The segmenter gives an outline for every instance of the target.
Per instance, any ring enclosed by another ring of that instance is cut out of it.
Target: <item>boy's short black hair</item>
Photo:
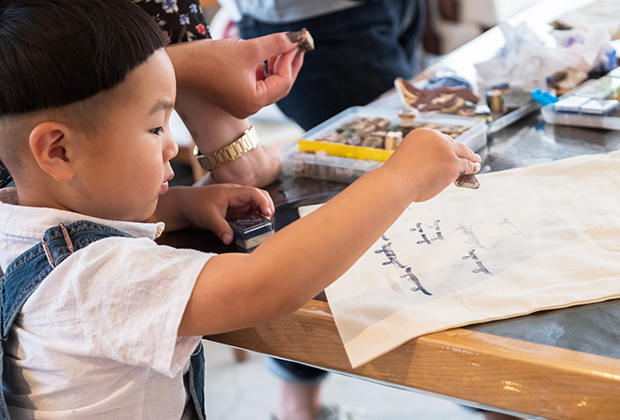
[[[65,106],[92,97],[121,83],[129,72],[145,61],[158,49],[166,45],[165,39],[160,28],[145,12],[128,0],[0,0],[0,117]]]

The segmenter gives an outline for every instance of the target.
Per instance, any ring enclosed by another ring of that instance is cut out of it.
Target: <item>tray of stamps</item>
[[[288,175],[350,183],[367,172],[380,166],[391,155],[402,139],[413,129],[423,127],[434,129],[450,136],[459,142],[463,143],[476,152],[487,145],[486,135],[487,129],[485,121],[480,118],[428,113],[419,113],[414,122],[401,118],[398,110],[372,107],[352,107],[335,116],[302,135],[301,139],[283,148],[280,157],[283,167],[283,172]]]

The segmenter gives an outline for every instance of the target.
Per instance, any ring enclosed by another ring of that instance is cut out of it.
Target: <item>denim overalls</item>
[[[0,278],[1,294],[0,298],[1,310],[2,346],[0,350],[0,358],[4,357],[4,344],[7,339],[11,326],[24,303],[53,269],[71,254],[100,239],[114,236],[131,237],[131,235],[107,226],[87,221],[77,221],[66,226],[62,225],[56,226],[47,230],[41,243],[34,246],[22,254],[10,263],[4,275],[0,269]],[[190,392],[199,420],[206,420],[204,405],[204,350],[200,343],[191,358],[189,373]],[[3,392],[0,396],[0,420],[10,419]],[[4,365],[0,364],[0,376]],[[3,382],[3,391],[8,386]]]

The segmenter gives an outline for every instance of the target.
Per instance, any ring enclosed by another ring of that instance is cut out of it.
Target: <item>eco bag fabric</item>
[[[620,297],[620,151],[604,155],[587,155],[534,166],[479,175],[480,189],[470,190],[451,186],[430,201],[411,204],[401,216],[352,268],[325,290],[340,335],[352,366],[357,367],[387,352],[408,340],[429,333],[469,324],[518,316],[541,310],[595,302]],[[299,213],[306,214],[312,208],[302,208]]]

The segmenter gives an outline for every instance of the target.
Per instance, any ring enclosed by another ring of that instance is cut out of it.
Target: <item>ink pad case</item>
[[[619,102],[616,100],[603,100],[591,99],[579,108],[580,112],[585,114],[604,115],[608,114],[615,110],[619,106]]]
[[[239,219],[229,221],[229,224],[233,230],[234,234],[234,241],[238,246],[247,250],[257,246],[274,233],[273,226],[270,220],[259,215],[260,214],[253,213]]]
[[[556,112],[567,112],[578,113],[581,106],[585,104],[586,102],[590,101],[590,97],[574,96],[569,96],[569,97],[561,99],[553,105]]]

